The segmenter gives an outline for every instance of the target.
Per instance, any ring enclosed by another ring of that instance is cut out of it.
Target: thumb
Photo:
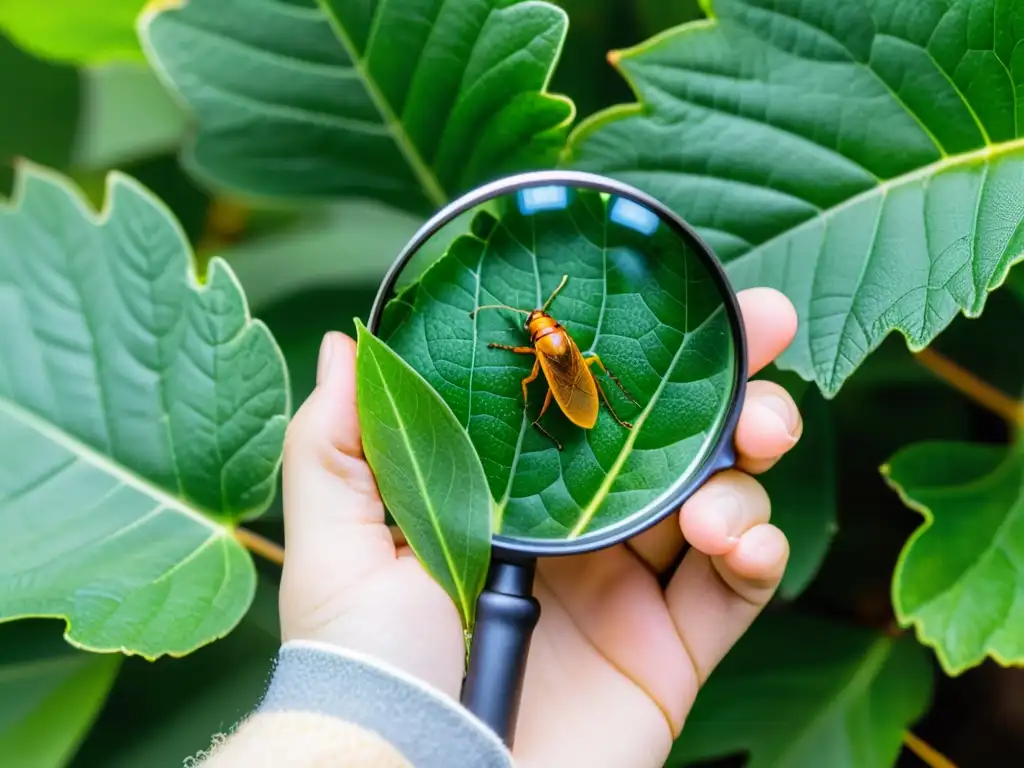
[[[363,456],[356,404],[355,342],[337,331],[324,336],[319,357],[316,388],[292,419],[286,434],[282,475],[286,554],[281,589],[282,631],[288,637],[288,615],[304,615],[326,595],[336,595],[348,589],[373,569],[395,558],[395,545],[385,522],[384,509],[371,471]]]

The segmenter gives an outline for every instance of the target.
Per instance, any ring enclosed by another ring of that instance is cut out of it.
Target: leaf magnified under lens
[[[528,188],[495,200],[475,214],[469,233],[456,237],[444,255],[386,307],[380,336],[436,389],[468,432],[481,458],[496,505],[495,530],[505,536],[569,540],[618,524],[657,499],[703,462],[723,426],[736,380],[736,345],[721,291],[698,252],[650,210],[628,199],[584,189],[553,186]],[[633,429],[624,429],[603,407],[592,430],[576,426],[554,407],[539,422],[564,449],[529,426],[539,413],[546,393],[543,377],[530,384],[524,409],[521,383],[534,365],[533,357],[487,347],[490,342],[515,347],[530,344],[521,313],[472,311],[494,303],[522,309],[539,308],[567,273],[570,279],[547,310],[566,330],[586,358],[597,353],[641,405],[634,405],[597,367],[594,371],[614,409]]]

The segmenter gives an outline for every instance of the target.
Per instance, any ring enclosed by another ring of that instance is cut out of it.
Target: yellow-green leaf
[[[101,0],[94,2],[79,0],[4,0],[0,5],[0,28],[23,47],[37,56],[73,63],[102,63],[114,60],[141,61],[143,57],[135,31],[135,21],[146,0]]]
[[[988,656],[1004,664],[1024,664],[1024,455],[1021,448],[948,442],[926,442],[903,448],[881,469],[884,477],[908,506],[922,514],[925,520],[906,543],[893,578],[893,602],[901,625],[914,627],[921,641],[934,648],[945,670],[954,675],[980,663]]]

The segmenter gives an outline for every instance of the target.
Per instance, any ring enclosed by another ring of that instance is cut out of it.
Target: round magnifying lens
[[[712,252],[688,226],[661,203],[628,185],[603,177],[573,172],[536,172],[507,178],[468,193],[432,218],[406,247],[382,284],[368,326],[434,387],[468,431],[482,462],[496,504],[494,557],[487,590],[502,597],[528,599],[534,556],[574,554],[608,546],[635,535],[671,513],[711,474],[734,464],[733,435],[746,381],[745,341],[736,297]],[[469,706],[510,741],[520,669],[501,671],[501,663],[483,662],[490,629],[485,594],[481,598],[467,684]],[[493,704],[502,688],[511,708]],[[524,658],[531,624],[518,652]]]

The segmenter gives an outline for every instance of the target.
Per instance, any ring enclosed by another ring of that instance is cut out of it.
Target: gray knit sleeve
[[[492,731],[455,701],[414,678],[375,660],[334,646],[306,641],[294,641],[284,644],[280,650],[268,690],[256,712],[307,711],[335,717],[375,732],[400,751],[415,768],[507,768],[512,765],[510,754]]]

